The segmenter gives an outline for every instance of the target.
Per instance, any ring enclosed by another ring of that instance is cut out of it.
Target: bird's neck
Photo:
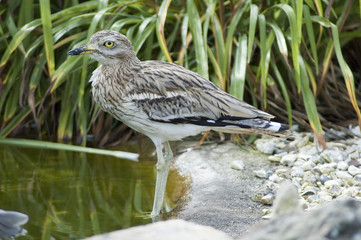
[[[119,58],[115,60],[115,58],[113,61],[109,61],[106,63],[102,63],[102,65],[106,67],[119,68],[132,68],[135,66],[139,65],[140,61],[135,55],[134,57],[128,58]]]

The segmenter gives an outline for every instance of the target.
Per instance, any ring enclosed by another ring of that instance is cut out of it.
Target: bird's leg
[[[165,151],[164,156],[162,151],[163,147],[161,143],[156,145],[157,157],[157,166],[156,164],[157,170],[156,183],[154,200],[152,214],[151,212],[151,217],[155,217],[158,216],[163,205],[164,198],[167,179],[171,162],[173,158],[173,154],[169,145],[168,141],[164,142],[164,147]]]

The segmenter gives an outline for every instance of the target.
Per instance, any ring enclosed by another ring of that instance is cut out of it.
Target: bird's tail
[[[231,133],[250,134],[262,134],[274,136],[281,137],[285,138],[289,140],[293,140],[294,138],[292,134],[289,130],[289,125],[259,118],[254,118],[252,119],[236,119],[238,120],[230,119],[225,119],[221,120],[221,125],[219,121],[217,125],[210,128],[216,131]]]

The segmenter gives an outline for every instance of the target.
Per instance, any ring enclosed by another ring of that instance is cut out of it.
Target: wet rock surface
[[[234,143],[227,142],[222,144],[209,144],[183,153],[177,156],[175,160],[174,166],[182,176],[189,176],[191,180],[191,187],[181,210],[176,213],[175,217],[199,224],[213,227],[216,229],[224,231],[232,237],[236,238],[240,236],[262,218],[262,203],[257,201],[252,200],[252,197],[259,192],[264,184],[265,179],[255,178],[252,171],[262,167],[272,168],[272,164],[267,161],[267,156],[258,152],[242,149]],[[238,164],[244,166],[240,169],[234,167],[236,161]],[[187,143],[190,147],[195,146],[195,143]]]

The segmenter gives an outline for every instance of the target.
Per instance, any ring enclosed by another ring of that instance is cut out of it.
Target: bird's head
[[[120,61],[128,60],[132,60],[132,58],[136,58],[131,42],[129,41],[127,37],[115,31],[109,30],[104,30],[95,33],[90,39],[89,43],[83,46],[74,49],[68,52],[68,55],[80,55],[89,54],[91,58],[92,58],[105,65],[110,64],[118,63]]]

